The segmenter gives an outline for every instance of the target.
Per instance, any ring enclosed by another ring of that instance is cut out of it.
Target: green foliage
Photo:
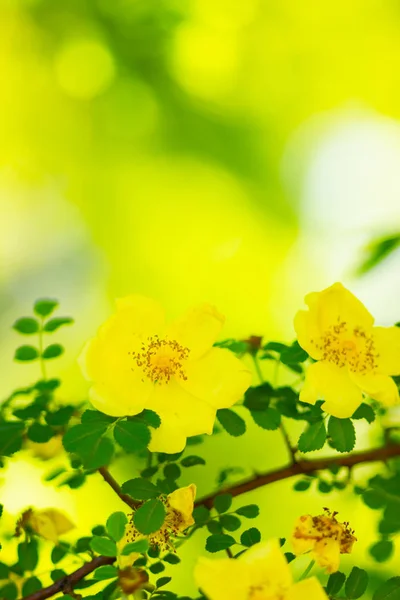
[[[56,308],[57,308],[59,304],[57,300],[46,298],[40,299],[35,302],[33,307],[35,314],[42,317],[46,317],[53,313]]]
[[[247,547],[249,547],[257,543],[261,540],[261,535],[260,531],[256,528],[252,527],[242,533],[240,538],[241,544]]]
[[[135,420],[125,421],[124,420],[116,422],[114,429],[114,439],[126,452],[138,452],[144,450],[150,442],[151,436],[150,430],[146,424]]]
[[[143,538],[134,542],[131,542],[125,545],[121,553],[123,555],[128,555],[135,552],[140,553],[146,553],[149,547],[149,543],[147,539]]]
[[[345,583],[345,590],[346,598],[351,599],[356,599],[361,597],[365,592],[367,588],[368,584],[368,575],[366,571],[357,567],[353,567],[353,568]]]
[[[389,540],[380,540],[374,544],[368,549],[372,557],[379,563],[384,562],[390,559],[394,552],[394,545],[393,541]]]
[[[106,565],[98,567],[93,574],[93,578],[97,580],[105,580],[113,578],[116,578],[118,575],[118,571],[116,567],[111,565]]]
[[[94,536],[90,542],[90,548],[96,553],[106,556],[113,557],[117,555],[117,548],[116,543],[112,540],[108,538],[99,536]]]
[[[308,425],[307,429],[302,433],[299,439],[298,445],[299,451],[306,453],[312,451],[321,449],[324,445],[326,440],[326,431],[325,426],[323,421],[316,421],[318,422]]]
[[[184,458],[180,461],[180,464],[184,467],[190,467],[198,465],[204,465],[207,463],[206,462],[202,457],[194,455],[191,455]]]
[[[240,436],[244,434],[246,430],[246,424],[242,417],[240,417],[237,413],[230,409],[221,409],[217,411],[217,417],[220,423],[225,430],[228,434],[234,437]]]
[[[68,325],[73,323],[73,319],[69,317],[58,317],[50,319],[44,324],[43,331],[47,333],[51,333],[57,330],[61,327],[65,325]]]
[[[43,359],[47,360],[59,357],[64,351],[64,347],[59,344],[51,344],[45,348],[42,354]]]
[[[157,531],[162,527],[166,514],[166,510],[164,504],[159,499],[153,498],[144,503],[141,507],[136,510],[134,514],[134,523],[136,528],[145,535],[148,535]]]
[[[107,532],[112,539],[116,542],[120,541],[123,537],[125,532],[125,528],[128,522],[126,515],[122,512],[116,512],[111,514],[107,520],[106,525]]]
[[[279,412],[275,408],[269,407],[263,411],[255,410],[251,411],[251,415],[255,423],[262,428],[268,430],[275,430],[279,428],[281,421],[281,416]]]
[[[22,592],[23,596],[26,596],[32,594],[37,591],[41,589],[42,589],[42,585],[41,580],[34,576],[32,576],[25,581],[22,587]]]
[[[236,543],[235,539],[231,536],[227,534],[221,534],[214,534],[208,537],[206,543],[206,550],[211,553],[214,553],[222,550],[226,550]]]
[[[122,488],[122,492],[129,494],[133,498],[137,500],[146,500],[157,497],[160,493],[159,489],[151,482],[146,479],[142,478],[135,478],[123,483]]]
[[[331,445],[339,452],[350,452],[354,447],[356,439],[354,426],[351,419],[341,419],[331,416],[328,423],[328,434],[330,438]]]
[[[31,335],[37,333],[39,330],[39,323],[37,319],[30,317],[24,317],[19,319],[13,324],[13,328],[19,333],[26,335]]]
[[[364,260],[358,268],[358,274],[366,274],[377,266],[400,246],[400,235],[396,234],[373,241],[366,250],[366,256]]]
[[[391,578],[380,586],[373,594],[372,600],[400,600],[400,576],[395,577]]]
[[[14,356],[15,360],[23,362],[28,362],[36,360],[39,356],[39,350],[33,346],[29,345],[24,345],[17,348]]]
[[[224,513],[228,511],[232,504],[232,495],[230,494],[222,494],[215,497],[213,504],[218,513]]]
[[[235,512],[241,516],[243,516],[250,519],[256,518],[259,514],[259,508],[257,505],[253,504],[252,505],[248,505],[238,508]]]
[[[21,449],[23,440],[23,434],[25,427],[23,423],[14,421],[5,421],[0,423],[0,456],[10,456],[16,452]]]
[[[326,588],[327,594],[331,597],[335,597],[339,593],[343,586],[346,580],[346,575],[338,571],[329,576]]]

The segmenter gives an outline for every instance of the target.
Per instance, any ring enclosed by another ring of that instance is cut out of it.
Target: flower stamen
[[[132,352],[131,354],[138,367],[143,371],[144,375],[154,383],[168,383],[173,376],[187,381],[187,377],[184,368],[184,364],[190,354],[190,349],[179,344],[176,340],[160,339],[158,335],[147,337],[147,343],[143,342],[139,352]]]

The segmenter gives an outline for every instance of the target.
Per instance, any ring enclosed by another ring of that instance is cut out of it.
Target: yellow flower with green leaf
[[[144,409],[154,410],[161,419],[161,426],[153,431],[149,449],[153,451],[175,453],[184,449],[187,436],[212,433],[217,409],[230,407],[241,397],[251,383],[251,371],[228,350],[212,346],[222,330],[224,319],[215,308],[207,304],[197,306],[172,323],[166,325],[163,310],[157,302],[141,296],[134,295],[117,300],[117,311],[100,328],[96,337],[88,342],[80,358],[81,367],[87,379],[91,381],[90,400],[96,408],[106,414],[118,417],[138,414]]]
[[[298,518],[292,538],[292,544],[295,555],[298,555],[310,552],[314,560],[329,573],[335,572],[339,569],[340,559],[340,554],[350,554],[354,544],[357,539],[354,535],[354,531],[350,528],[348,523],[339,523],[336,518],[336,513],[331,513],[326,509],[324,514],[318,516],[304,515]]]
[[[399,393],[396,385],[391,376],[400,374],[400,329],[396,327],[374,327],[374,319],[363,304],[339,282],[324,290],[308,294],[304,300],[310,309],[300,311],[296,314],[294,323],[299,343],[316,362],[308,367],[303,388],[300,393],[300,401],[313,404],[320,399],[324,399],[323,410],[338,418],[350,418],[363,400],[363,393],[387,406],[391,406],[399,401]]]
[[[225,559],[214,560],[202,557],[197,563],[194,574],[197,585],[210,600],[305,600],[329,600],[318,580],[313,577],[294,583],[290,568],[277,540],[257,543],[237,559],[223,558]]]

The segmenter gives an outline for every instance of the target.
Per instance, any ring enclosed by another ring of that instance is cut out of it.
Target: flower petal
[[[313,553],[315,560],[322,568],[326,568],[327,573],[334,573],[339,569],[340,561],[340,544],[339,540],[332,538],[324,538],[316,542]]]
[[[161,419],[161,425],[156,429],[152,429],[152,437],[148,449],[152,452],[162,452],[172,454],[180,452],[185,448],[187,435],[184,431],[178,418],[172,414],[162,414],[158,413]]]
[[[240,562],[245,563],[249,570],[252,585],[257,586],[267,584],[277,588],[288,588],[292,583],[292,576],[291,571],[277,539],[273,539],[268,541],[255,544],[244,554],[240,558]]]
[[[194,571],[194,577],[197,585],[206,595],[209,600],[248,600],[251,585],[252,585],[247,568],[243,561],[228,559],[212,560],[202,557],[198,561]]]
[[[319,399],[326,400],[322,407],[327,413],[339,418],[345,418],[350,417],[362,402],[362,395],[360,390],[357,386],[351,379],[346,369],[327,362],[321,361],[311,365],[307,370],[305,382],[303,388],[300,393],[300,401],[313,404]]]
[[[299,310],[295,316],[294,321],[294,326],[297,336],[298,342],[303,349],[313,358],[317,360],[321,358],[323,354],[321,339],[322,332],[320,330],[315,312],[311,311]]]
[[[60,511],[56,509],[47,509],[41,512],[42,515],[47,515],[51,520],[54,524],[58,535],[61,535],[70,531],[76,527],[70,520],[67,516]]]
[[[196,484],[191,484],[191,485],[178,489],[168,495],[168,501],[170,506],[181,514],[183,521],[181,529],[182,531],[195,523],[192,515],[194,507],[194,501],[196,494]]]
[[[381,373],[389,375],[400,375],[400,327],[374,327],[372,331],[375,350],[378,356],[377,359],[378,368]]]
[[[185,366],[185,370],[187,377],[187,381],[179,381],[180,385],[186,390],[195,396],[203,400],[216,408],[225,408],[230,407],[241,398],[251,383],[252,374],[242,361],[235,357],[233,353],[226,349],[216,348],[212,348],[208,353],[199,360],[195,361],[189,361]]]
[[[153,335],[159,332],[164,325],[165,317],[164,311],[161,305],[153,299],[139,295],[130,295],[116,300],[118,323],[125,329],[136,334],[144,333]]]
[[[291,587],[288,591],[285,596],[285,600],[328,600],[328,597],[325,592],[319,581],[314,577],[298,582]]]
[[[363,375],[356,373],[352,373],[351,376],[354,382],[369,396],[387,406],[393,406],[399,402],[399,391],[393,379],[386,375],[375,374],[373,373]]]
[[[34,513],[30,519],[30,523],[32,528],[39,536],[56,544],[58,543],[58,536],[55,524],[47,514],[36,514]]]
[[[180,318],[175,321],[166,329],[166,333],[169,338],[176,340],[182,345],[190,349],[189,360],[194,360],[205,354],[212,346],[218,337],[224,323],[224,317],[218,312],[214,306],[207,304],[202,304],[189,310]]]
[[[137,397],[133,396],[131,392],[126,393],[126,390],[113,390],[110,385],[96,384],[90,388],[88,397],[91,403],[96,409],[105,414],[116,417],[131,416],[140,413],[145,407],[146,396],[150,396],[150,391],[144,385],[142,394],[141,395],[139,386],[136,390]]]

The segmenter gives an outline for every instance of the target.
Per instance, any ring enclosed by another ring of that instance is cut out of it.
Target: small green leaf
[[[326,439],[326,433],[325,426],[323,421],[319,421],[308,425],[307,429],[302,433],[299,439],[298,446],[299,450],[304,453],[320,449],[324,446]]]
[[[256,387],[250,387],[245,393],[243,405],[250,411],[263,411],[269,406],[270,400],[274,393],[272,386],[266,382],[261,385]]]
[[[338,452],[350,452],[354,447],[356,439],[354,426],[351,419],[341,419],[331,416],[328,423],[328,435],[330,436],[332,445]]]
[[[151,433],[147,426],[143,423],[132,421],[118,421],[115,426],[114,431],[114,437],[116,441],[122,448],[128,452],[137,452],[145,449],[149,443],[151,438]]]
[[[24,572],[27,571],[31,572],[35,570],[38,563],[39,558],[38,551],[38,544],[36,539],[31,539],[33,540],[21,542],[18,546],[18,563]]]
[[[149,568],[150,572],[154,573],[152,574],[156,574],[160,573],[165,570],[165,566],[160,560],[159,562],[153,563]]]
[[[179,467],[176,463],[169,463],[164,467],[163,472],[165,477],[174,481],[178,479],[181,475],[181,471]]]
[[[261,540],[261,535],[260,531],[256,528],[253,527],[243,532],[241,536],[241,541],[242,545],[249,547],[257,543]]]
[[[112,557],[117,556],[117,547],[115,542],[105,537],[94,536],[90,542],[90,548],[95,552],[101,555],[108,556]]]
[[[368,423],[372,423],[375,419],[375,413],[372,407],[366,403],[362,403],[357,409],[354,413],[351,418],[356,420],[361,419],[365,419]]]
[[[117,417],[112,417],[101,412],[96,410],[87,410],[82,413],[81,419],[81,423],[85,425],[89,423],[93,425],[98,424],[98,425],[102,424],[106,427],[117,420]]]
[[[116,578],[118,575],[118,569],[115,567],[111,565],[106,565],[98,567],[93,574],[93,578],[97,580],[105,580],[113,578]]]
[[[158,414],[155,412],[151,410],[147,409],[145,409],[137,417],[144,420],[144,421],[147,425],[152,427],[156,429],[161,425],[161,420]]]
[[[294,490],[297,491],[304,491],[308,490],[311,484],[311,480],[309,479],[302,479],[298,481],[297,481],[293,487]]]
[[[166,511],[165,507],[159,499],[154,498],[149,500],[134,512],[134,525],[143,535],[148,535],[160,529],[164,522]]]
[[[197,525],[202,525],[206,523],[209,520],[210,516],[210,511],[204,506],[199,506],[195,507],[193,511],[193,517]]]
[[[206,543],[205,549],[209,552],[214,553],[223,550],[225,550],[230,547],[236,543],[235,539],[231,536],[226,534],[215,534],[208,537]]]
[[[241,524],[241,522],[239,518],[233,515],[227,514],[221,515],[219,524],[223,527],[222,528],[232,532],[235,531],[240,528]]]
[[[180,464],[184,467],[190,467],[198,465],[205,465],[206,461],[202,457],[193,455],[191,455],[182,459]]]
[[[59,304],[57,300],[48,298],[42,298],[44,299],[39,299],[35,302],[34,307],[34,312],[41,317],[45,317],[49,315],[57,308]]]
[[[39,356],[39,352],[34,346],[24,345],[17,348],[14,355],[14,359],[22,362],[26,362],[36,360]]]
[[[38,443],[45,443],[49,441],[53,437],[55,433],[53,429],[48,425],[43,425],[39,423],[35,422],[28,428],[27,433],[28,438],[32,441]]]
[[[400,600],[400,576],[396,576],[391,578],[384,583],[375,591],[373,595],[372,600]]]
[[[53,318],[47,321],[45,325],[44,326],[43,330],[48,333],[53,332],[57,330],[62,326],[66,325],[71,324],[73,323],[73,319],[69,317],[56,317],[58,318]]]
[[[56,564],[62,560],[67,553],[68,551],[66,547],[59,545],[58,546],[54,546],[51,553],[51,559],[54,565],[55,564]]]
[[[112,514],[108,517],[106,525],[107,531],[111,538],[116,542],[120,541],[123,537],[125,532],[125,528],[128,522],[126,515],[120,511]]]
[[[369,552],[376,561],[380,563],[384,562],[390,559],[393,554],[394,550],[394,546],[393,541],[389,540],[380,540],[374,544],[369,548]]]
[[[42,587],[43,587],[41,582],[37,577],[33,576],[34,577],[31,577],[25,581],[22,587],[22,593],[24,597],[34,593],[42,589]]]
[[[0,423],[0,456],[10,456],[17,451],[21,449],[23,440],[23,433],[25,429],[24,423],[17,421],[13,421],[9,422],[5,421]]]
[[[170,582],[172,578],[170,577],[161,577],[163,578],[159,578],[156,582],[156,588],[158,589],[166,585]]]
[[[62,345],[58,344],[52,344],[48,346],[47,346],[43,352],[42,355],[43,359],[47,360],[59,357],[64,351],[64,349]]]
[[[146,479],[142,478],[136,478],[129,480],[122,485],[122,491],[137,500],[147,500],[159,496],[160,492],[157,487],[153,483]]]
[[[1,600],[15,600],[18,596],[18,591],[15,583],[14,582],[10,582],[0,588],[0,596]]]
[[[326,588],[329,597],[334,596],[339,593],[346,579],[346,575],[338,571],[332,574],[331,574],[328,580]]]
[[[275,408],[269,407],[262,411],[251,411],[251,415],[255,423],[260,427],[267,430],[275,430],[279,428],[281,420],[281,415]]]
[[[165,555],[162,560],[170,564],[178,564],[180,563],[180,559],[178,555],[172,553],[168,553],[170,554]]]
[[[36,334],[39,330],[39,325],[38,321],[34,318],[28,317],[24,317],[19,319],[13,324],[13,328],[20,333],[26,335]]]
[[[219,409],[217,412],[217,417],[221,425],[226,430],[229,435],[236,437],[240,436],[244,434],[246,430],[246,424],[244,420],[236,413],[230,409]]]
[[[224,513],[229,510],[232,504],[232,495],[228,493],[224,494],[221,494],[215,497],[213,503],[213,505],[219,514]]]
[[[68,423],[74,412],[76,410],[74,406],[64,406],[53,412],[47,412],[45,419],[48,424],[54,426],[60,426],[65,425]]]
[[[131,542],[125,545],[121,553],[123,556],[128,555],[132,553],[146,553],[149,547],[149,543],[147,539],[141,539],[134,542]]]
[[[86,439],[85,443],[80,446],[78,452],[86,469],[97,469],[110,463],[114,453],[114,446],[112,441],[105,437],[100,437],[95,435]]]
[[[95,435],[100,437],[106,430],[108,424],[101,422],[87,422],[89,423],[84,423],[71,427],[66,433],[63,438],[63,444],[65,449],[69,452],[78,452],[80,447],[87,439],[92,437]]]
[[[366,571],[357,567],[353,567],[353,568],[345,583],[345,590],[346,598],[354,600],[360,598],[364,593],[368,585],[368,575]]]
[[[256,518],[259,514],[259,506],[254,504],[250,505],[248,505],[238,508],[235,512],[241,516],[243,516],[250,519]]]

